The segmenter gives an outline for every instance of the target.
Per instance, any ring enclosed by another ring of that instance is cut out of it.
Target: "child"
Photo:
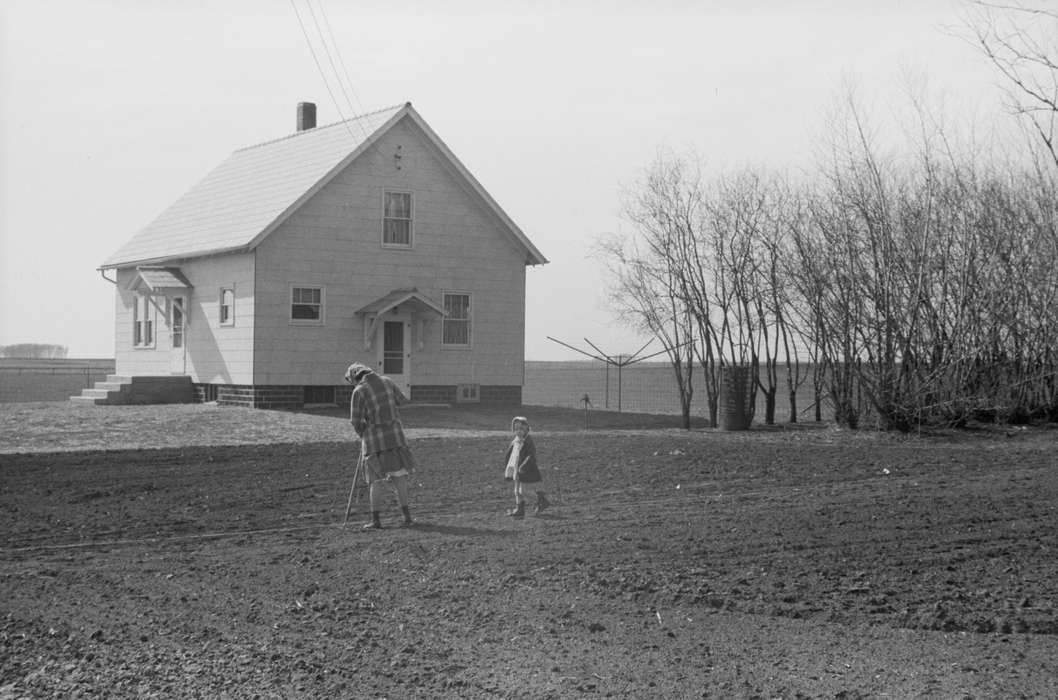
[[[506,464],[505,479],[514,481],[514,492],[516,507],[508,512],[509,517],[524,518],[526,500],[525,495],[525,484],[539,484],[542,479],[537,463],[535,445],[533,439],[529,434],[530,428],[527,418],[520,416],[513,418],[511,426],[515,436],[507,450],[505,457]],[[536,490],[537,500],[534,510],[538,515],[551,505],[542,490]]]

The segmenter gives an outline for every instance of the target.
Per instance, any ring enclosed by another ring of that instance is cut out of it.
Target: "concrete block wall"
[[[218,405],[241,406],[264,409],[298,409],[303,406],[304,390],[302,386],[261,386],[239,385],[215,385],[215,394]],[[203,397],[207,390],[205,385],[200,385],[197,389],[198,396]]]
[[[289,386],[211,385],[200,384],[192,386],[188,382],[188,393],[195,401],[202,402],[212,393],[219,405],[230,405],[266,409],[301,409],[304,405],[304,386]],[[457,402],[457,385],[413,385],[410,400],[417,403],[438,403],[453,404]],[[515,385],[480,386],[480,403],[488,405],[521,405],[522,387]],[[339,406],[348,407],[351,398],[352,386],[335,386],[335,403]]]
[[[410,400],[418,403],[455,403],[457,387],[453,385],[448,386],[440,385],[413,385],[412,387]]]
[[[493,385],[482,385],[480,388],[480,403],[491,405],[521,405],[522,399],[522,387],[518,385],[499,386]]]
[[[134,404],[194,403],[194,391],[190,378],[186,376],[142,376],[131,378],[127,386],[122,388],[122,393],[127,404]]]

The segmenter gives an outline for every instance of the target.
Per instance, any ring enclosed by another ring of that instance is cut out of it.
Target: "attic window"
[[[384,191],[384,205],[382,243],[383,247],[412,247],[412,196],[410,192]]]

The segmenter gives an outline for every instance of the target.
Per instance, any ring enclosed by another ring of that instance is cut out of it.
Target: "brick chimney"
[[[316,104],[311,102],[299,102],[297,106],[297,131],[299,132],[312,129],[316,127]]]

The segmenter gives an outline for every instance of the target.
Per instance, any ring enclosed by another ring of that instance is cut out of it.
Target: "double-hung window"
[[[185,315],[185,297],[176,297],[169,300],[170,318],[170,324],[171,344],[173,348],[182,348],[184,343],[185,324],[186,320]]]
[[[443,296],[445,315],[442,325],[442,346],[449,347],[470,347],[471,341],[470,293],[449,293],[445,292]]]
[[[292,323],[322,325],[324,321],[324,288],[317,286],[292,286],[291,291],[291,304],[290,319]]]
[[[133,299],[133,346],[139,348],[148,348],[154,346],[154,324],[156,316],[154,305],[149,296],[138,294]]]
[[[383,247],[412,247],[412,196],[410,192],[384,191],[384,198],[382,242]]]
[[[220,292],[219,307],[219,324],[222,326],[229,326],[234,325],[234,290],[231,288],[221,288]]]

